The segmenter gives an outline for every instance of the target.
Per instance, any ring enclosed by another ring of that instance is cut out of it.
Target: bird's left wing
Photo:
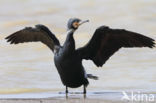
[[[138,33],[133,32],[121,29],[110,29],[110,28],[106,26],[102,26],[97,29],[96,30],[93,36],[89,42],[83,47],[76,50],[76,51],[82,59],[87,59],[93,60],[93,61],[97,66],[101,66],[117,51],[122,47],[146,47],[153,48],[155,46],[154,39],[148,37],[140,34]]]

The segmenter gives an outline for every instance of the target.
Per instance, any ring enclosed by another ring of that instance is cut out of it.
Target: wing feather
[[[10,44],[15,44],[27,42],[39,42],[39,41],[43,43],[48,46],[51,50],[54,50],[54,47],[55,45],[60,46],[60,44],[58,40],[52,32],[50,32],[50,31],[46,26],[42,25],[37,25],[33,28],[34,27],[27,27],[12,34],[5,38],[6,39],[8,40],[6,41],[12,43]]]
[[[106,26],[102,26],[97,29],[96,30],[93,36],[89,42],[83,47],[78,49],[77,52],[83,60],[84,59],[88,59],[93,60],[93,61],[97,66],[101,66],[116,52],[121,48],[124,47],[128,48],[135,47],[146,47],[153,48],[155,46],[154,39],[148,37],[141,34],[129,31],[122,29],[110,29],[110,28]]]

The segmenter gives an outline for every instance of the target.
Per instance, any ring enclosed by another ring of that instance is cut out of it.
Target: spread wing
[[[7,39],[7,42],[10,42],[11,44],[15,44],[27,42],[37,42],[39,41],[43,43],[49,47],[52,51],[54,51],[54,47],[56,46],[60,46],[60,44],[58,40],[55,36],[46,26],[42,25],[38,24],[40,25],[36,25],[33,29],[33,27],[27,27],[10,35],[4,39]]]
[[[124,47],[146,47],[153,48],[155,46],[154,39],[148,37],[141,34],[125,30],[121,29],[109,29],[111,28],[104,26],[99,27],[101,28],[96,29],[96,30],[93,36],[89,42],[88,43],[88,44],[83,47],[78,49],[77,52],[83,60],[84,59],[88,59],[93,60],[93,61],[97,66],[101,66],[117,51],[121,48]]]

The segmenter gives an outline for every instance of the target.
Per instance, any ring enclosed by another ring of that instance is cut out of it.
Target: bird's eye
[[[79,24],[78,22],[74,22],[73,25],[74,28],[78,28]]]

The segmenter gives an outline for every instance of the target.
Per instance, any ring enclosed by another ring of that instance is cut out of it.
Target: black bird
[[[87,78],[97,79],[97,77],[86,73],[84,68],[82,64],[82,59],[91,60],[95,63],[96,66],[101,66],[116,52],[121,48],[123,47],[127,48],[136,47],[147,47],[151,48],[155,47],[154,39],[148,37],[141,34],[122,29],[112,29],[107,26],[101,26],[95,30],[95,32],[92,37],[91,39],[85,46],[78,49],[75,49],[75,42],[73,36],[74,32],[77,30],[80,25],[88,21],[89,20],[83,21],[77,18],[70,18],[68,22],[67,27],[68,31],[66,39],[63,45],[64,46],[61,46],[59,41],[55,36],[46,26],[42,25],[37,25],[34,27],[27,27],[10,35],[10,36],[6,37],[7,41],[11,43],[11,44],[15,44],[27,42],[37,42],[39,41],[43,43],[49,47],[54,53],[54,61],[62,82],[66,87],[66,93],[68,93],[68,87],[72,88],[76,88],[81,86],[82,84],[84,87],[84,94],[86,94],[86,88],[89,83]]]

